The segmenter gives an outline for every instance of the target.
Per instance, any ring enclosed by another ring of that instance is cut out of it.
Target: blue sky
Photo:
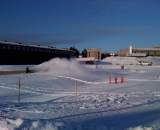
[[[47,45],[50,44],[54,45],[58,47],[67,47],[74,46],[80,49],[94,47],[100,48],[104,51],[112,51],[127,47],[131,44],[136,47],[150,47],[156,45],[160,43],[160,0],[0,0],[0,40],[4,40],[24,42],[29,42],[42,43]]]

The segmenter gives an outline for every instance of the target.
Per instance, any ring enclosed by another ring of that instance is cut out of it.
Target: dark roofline
[[[45,49],[54,49],[68,51],[72,51],[68,49],[69,50],[65,49],[58,48],[51,46],[38,45],[34,44],[26,44],[15,42],[4,41],[0,41],[0,44],[13,45],[15,45],[27,47],[33,47]]]

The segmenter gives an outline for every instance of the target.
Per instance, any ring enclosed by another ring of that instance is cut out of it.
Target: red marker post
[[[121,76],[121,83],[124,83],[124,78],[125,77]]]
[[[108,81],[110,85],[112,82],[111,83],[112,79],[111,74],[109,77],[109,81]]]
[[[118,78],[116,76],[115,78],[115,84],[119,83],[118,82]]]

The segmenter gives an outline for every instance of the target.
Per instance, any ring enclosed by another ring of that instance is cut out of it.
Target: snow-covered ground
[[[32,68],[38,71],[37,73],[27,74],[0,75],[0,130],[156,130],[160,129],[160,68],[158,59],[148,58],[151,60],[156,62],[156,66],[142,66],[136,65],[135,59],[130,58],[129,60],[133,65],[127,64],[124,70],[121,70],[121,65],[98,65],[98,67],[91,65],[90,66],[80,65],[74,60],[69,61],[62,59],[54,59],[50,61],[34,67]],[[118,84],[114,83],[109,84],[109,77],[114,82],[116,76],[118,79]],[[20,103],[18,103],[19,83],[19,79],[21,84],[20,97]],[[122,76],[124,79],[124,83],[120,83]],[[110,62],[116,61],[114,58]],[[124,62],[128,63],[126,58]],[[118,61],[122,62],[123,58]],[[3,69],[4,65],[0,68]]]
[[[105,61],[112,64],[113,65],[138,65],[140,61],[152,62],[154,66],[155,65],[160,65],[160,57],[120,57],[116,56],[118,57],[108,57],[103,60],[104,61]]]

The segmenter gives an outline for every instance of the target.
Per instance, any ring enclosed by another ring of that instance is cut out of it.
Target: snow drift
[[[5,120],[0,120],[0,130],[57,130],[61,127],[63,127],[63,123],[59,122],[49,121],[45,122],[41,121],[24,121],[21,119],[7,119]],[[26,127],[25,123],[28,124]]]
[[[18,118],[18,119],[13,120],[9,119],[4,120],[0,120],[0,130],[14,130],[15,128],[19,128],[23,122],[23,120]]]
[[[110,57],[106,58],[102,61],[106,61],[112,63],[114,65],[137,65],[139,63],[139,59],[135,57]]]
[[[127,129],[130,130],[154,130],[150,127],[137,126],[137,127]]]

